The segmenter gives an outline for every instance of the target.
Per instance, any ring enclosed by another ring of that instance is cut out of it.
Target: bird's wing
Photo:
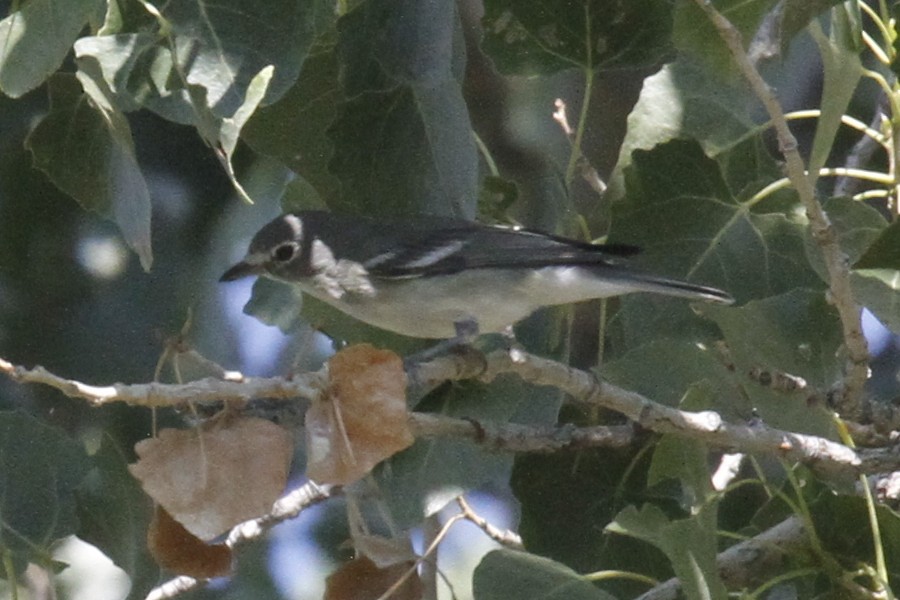
[[[636,247],[621,245],[599,245],[580,242],[532,231],[483,226],[475,224],[462,224],[412,233],[384,248],[375,256],[363,264],[372,276],[386,278],[411,278],[453,273],[466,269],[491,268],[538,268],[547,266],[572,265],[614,266],[617,257],[633,255],[639,251]]]

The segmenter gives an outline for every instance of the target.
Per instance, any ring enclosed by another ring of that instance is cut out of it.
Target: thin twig
[[[146,407],[168,407],[177,406],[190,402],[202,402],[264,398],[286,399],[299,397],[311,399],[317,396],[321,383],[321,375],[315,372],[291,380],[279,377],[267,378],[244,378],[234,372],[227,372],[230,378],[226,380],[211,378],[200,379],[181,384],[148,383],[144,384],[115,384],[107,386],[93,386],[58,376],[40,366],[29,369],[14,365],[0,357],[0,371],[19,383],[37,383],[50,386],[71,397],[84,399],[95,405],[117,402]]]
[[[591,448],[622,448],[630,446],[637,438],[634,428],[628,425],[608,426],[576,427],[572,425],[554,426],[530,426],[513,423],[499,423],[456,418],[438,414],[412,412],[409,416],[410,428],[416,438],[433,438],[446,437],[458,439],[468,439],[488,450],[521,453],[544,453]]]
[[[232,548],[259,538],[276,525],[297,516],[304,510],[328,499],[339,492],[340,488],[336,486],[319,486],[312,482],[308,483],[280,498],[274,505],[270,513],[259,518],[244,522],[234,527],[229,534],[225,544]],[[178,576],[154,588],[147,596],[145,600],[168,600],[205,584],[207,580],[184,576]]]
[[[789,127],[783,110],[775,94],[752,63],[744,49],[740,33],[729,20],[716,9],[710,0],[694,0],[707,15],[728,47],[737,66],[767,111],[777,134],[780,150],[785,158],[787,174],[799,196],[809,218],[811,232],[823,255],[828,275],[831,298],[840,316],[847,353],[846,372],[841,393],[837,395],[837,408],[845,418],[856,420],[860,413],[864,386],[868,376],[868,351],[861,325],[861,309],[853,297],[850,282],[850,272],[847,258],[840,247],[836,231],[816,198],[814,187],[815,174],[807,176],[804,162],[798,150],[798,144]]]
[[[525,549],[521,537],[516,533],[510,530],[502,530],[493,525],[482,517],[475,513],[463,496],[458,496],[456,500],[465,518],[477,526],[489,537],[501,545],[511,548],[520,550]]]
[[[555,101],[555,110],[552,116],[569,140],[571,149],[571,157],[570,168],[573,174],[576,167],[579,171],[582,177],[599,196],[603,196],[608,186],[602,179],[599,174],[581,150],[580,134],[584,129],[574,130],[568,122],[566,103],[558,97]],[[567,174],[567,185],[572,182]],[[589,99],[585,98],[585,103]]]

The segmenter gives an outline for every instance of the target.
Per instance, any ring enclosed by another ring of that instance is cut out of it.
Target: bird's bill
[[[262,265],[250,263],[245,260],[236,264],[227,270],[219,279],[220,282],[228,282],[250,276],[259,275],[263,273],[263,267]]]

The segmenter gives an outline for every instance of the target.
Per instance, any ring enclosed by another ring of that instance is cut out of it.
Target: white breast
[[[476,320],[482,333],[498,332],[523,319],[542,306],[565,304],[635,291],[632,287],[607,283],[578,267],[548,267],[523,273],[498,269],[478,269],[455,274],[447,277],[425,277],[391,281],[380,280],[376,284],[376,298],[350,294],[337,299],[307,285],[301,285],[303,291],[370,325],[412,337],[431,338],[449,338],[455,335],[454,323],[470,319]]]

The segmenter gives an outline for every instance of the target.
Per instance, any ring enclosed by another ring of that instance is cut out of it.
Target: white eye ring
[[[278,262],[288,262],[294,257],[297,250],[297,244],[293,242],[287,242],[276,247],[271,254],[273,259]]]

